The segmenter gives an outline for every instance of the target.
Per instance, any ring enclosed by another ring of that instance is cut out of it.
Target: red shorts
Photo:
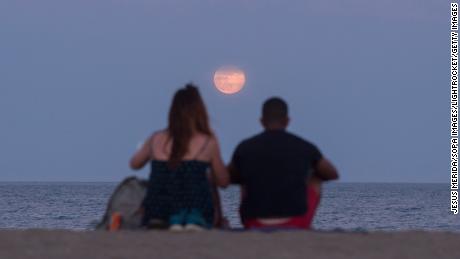
[[[248,219],[243,221],[243,224],[246,229],[263,228],[293,228],[310,229],[315,213],[320,201],[320,193],[312,187],[307,187],[307,206],[308,210],[307,210],[306,214],[299,216],[292,217],[287,221],[283,223],[277,224],[263,224],[260,220],[256,219]]]

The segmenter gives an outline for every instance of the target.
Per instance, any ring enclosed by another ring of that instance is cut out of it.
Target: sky
[[[148,168],[135,172],[129,169],[128,163],[138,144],[155,131],[166,127],[168,112],[173,93],[187,82],[193,82],[199,86],[211,118],[211,124],[219,139],[224,160],[228,162],[235,147],[240,141],[260,132],[259,118],[263,101],[272,96],[280,96],[289,103],[291,120],[290,131],[314,143],[338,168],[342,182],[448,182],[450,178],[450,125],[449,36],[450,2],[437,0],[352,0],[348,1],[216,0],[1,0],[0,5],[0,181],[118,181],[129,175],[148,177]],[[213,73],[219,66],[237,66],[245,71],[247,79],[244,89],[236,95],[224,95],[216,90],[212,82]]]

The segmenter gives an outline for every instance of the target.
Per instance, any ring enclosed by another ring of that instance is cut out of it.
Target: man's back
[[[238,173],[233,180],[243,186],[245,191],[241,207],[242,218],[278,218],[295,216],[304,214],[307,210],[306,205],[306,182],[309,174],[316,164],[322,157],[321,153],[313,144],[283,130],[266,130],[264,132],[242,142],[237,148],[234,154],[232,163]]]

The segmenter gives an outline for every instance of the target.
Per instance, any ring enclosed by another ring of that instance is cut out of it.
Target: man
[[[229,166],[229,170],[233,183],[242,185],[242,200],[240,208],[240,214],[244,227],[248,229],[269,227],[280,228],[294,228],[309,229],[320,198],[320,186],[322,181],[338,179],[338,173],[334,167],[321,153],[315,145],[286,131],[289,121],[287,104],[281,99],[276,97],[268,99],[263,105],[261,122],[265,131],[241,142],[236,148]]]

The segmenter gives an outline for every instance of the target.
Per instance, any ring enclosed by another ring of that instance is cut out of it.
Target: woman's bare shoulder
[[[218,151],[219,147],[219,143],[218,139],[215,134],[212,134],[207,136],[208,140],[208,148],[212,151]]]
[[[167,129],[160,129],[162,130],[158,130],[152,133],[152,139],[161,138],[161,139],[166,138],[168,137],[168,133]]]

